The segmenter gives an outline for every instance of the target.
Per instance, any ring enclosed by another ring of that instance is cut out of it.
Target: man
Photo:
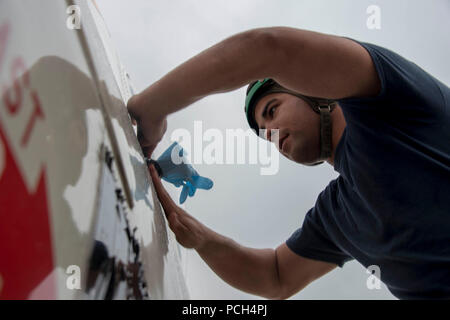
[[[309,210],[302,226],[289,239],[274,250],[247,248],[209,229],[176,205],[165,191],[152,166],[150,172],[170,226],[182,246],[195,249],[204,260],[224,281],[243,291],[268,298],[286,299],[319,277],[354,258],[366,267],[375,265],[380,268],[382,280],[396,297],[403,299],[450,299],[450,89],[416,65],[387,49],[351,39],[291,28],[276,27],[250,30],[228,38],[189,60],[130,100],[128,106],[131,117],[138,126],[138,138],[146,155],[150,156],[166,129],[166,116],[210,94],[233,90],[252,82],[247,91],[246,115],[252,129],[267,129],[266,138],[272,140],[271,129],[279,129],[279,139],[274,139],[281,153],[293,161],[307,165],[314,165],[326,160],[340,175],[321,192],[314,207]]]

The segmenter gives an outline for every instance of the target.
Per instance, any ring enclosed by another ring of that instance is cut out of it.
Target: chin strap
[[[311,107],[314,111],[320,115],[320,134],[321,152],[319,161],[309,165],[313,166],[321,164],[332,155],[332,129],[331,112],[333,111],[337,104],[334,100],[309,97],[298,94],[294,94],[307,102]]]
[[[321,155],[320,157],[322,161],[328,158],[332,155],[332,130],[331,113],[337,104],[333,101],[332,104],[328,103],[325,105],[321,105],[319,106],[321,121]]]

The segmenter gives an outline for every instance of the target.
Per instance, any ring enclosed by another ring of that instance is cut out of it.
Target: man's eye
[[[275,106],[271,108],[269,112],[270,116],[273,116],[273,114],[275,110],[277,107],[278,106]]]

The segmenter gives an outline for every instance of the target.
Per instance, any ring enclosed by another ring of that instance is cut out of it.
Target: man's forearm
[[[232,286],[240,290],[256,295],[271,299],[278,299],[280,291],[280,284],[278,274],[276,255],[275,250],[271,249],[256,249],[244,247],[234,241],[211,230],[209,231],[208,239],[202,247],[197,249],[197,251],[201,257],[219,277]]]
[[[269,29],[255,29],[232,36],[209,48],[182,64],[173,70],[139,94],[140,104],[157,108],[162,117],[175,112],[210,94],[220,93],[238,89],[253,80],[271,76],[275,69],[274,64],[278,61],[274,56],[277,51],[273,46],[273,38]]]

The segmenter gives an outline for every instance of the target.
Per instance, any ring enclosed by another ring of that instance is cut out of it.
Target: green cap
[[[253,112],[256,104],[254,102],[258,99],[253,99],[257,96],[256,93],[269,82],[273,82],[274,81],[269,78],[267,78],[261,81],[258,80],[250,84],[247,90],[247,93],[245,103],[245,111],[248,122],[251,128],[255,130],[257,133],[258,129],[258,126],[255,119],[254,120]]]

